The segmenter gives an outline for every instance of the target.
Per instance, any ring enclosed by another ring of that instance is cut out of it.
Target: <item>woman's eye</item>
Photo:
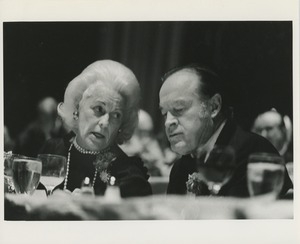
[[[94,111],[100,114],[104,114],[105,113],[105,109],[104,111],[103,107],[99,106],[95,107],[94,106]]]
[[[119,119],[121,116],[121,114],[117,112],[113,112],[115,113],[111,113],[112,118],[117,119]]]

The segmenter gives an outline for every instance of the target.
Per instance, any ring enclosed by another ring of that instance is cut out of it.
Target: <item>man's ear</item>
[[[214,118],[218,115],[222,107],[222,99],[221,95],[217,93],[218,94],[216,94],[212,97],[210,99],[211,113],[211,117]]]

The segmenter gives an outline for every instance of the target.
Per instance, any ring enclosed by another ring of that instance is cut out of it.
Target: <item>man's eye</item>
[[[180,114],[185,110],[182,108],[174,108],[174,110],[173,110],[175,114]]]

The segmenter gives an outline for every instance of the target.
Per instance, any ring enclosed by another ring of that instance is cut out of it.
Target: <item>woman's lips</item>
[[[92,132],[92,133],[96,138],[101,139],[105,138],[106,137],[102,134],[97,132]]]

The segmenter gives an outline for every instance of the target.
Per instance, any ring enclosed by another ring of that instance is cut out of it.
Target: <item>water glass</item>
[[[12,177],[15,190],[17,194],[27,194],[32,195],[36,189],[39,183],[42,170],[42,164],[41,160],[34,158],[22,156],[23,157],[17,157],[13,159],[12,166]]]
[[[15,154],[14,155],[11,151],[9,152],[4,152],[4,192],[7,193],[14,193],[15,191],[14,184],[13,186],[12,174],[13,176],[12,167],[13,159],[22,157],[21,155]]]
[[[229,146],[216,146],[206,155],[206,161],[205,158],[203,163],[199,159],[197,165],[198,170],[198,174],[200,177],[207,185],[211,195],[218,195],[219,192],[224,184],[226,184],[231,178],[235,168],[235,152],[233,148]]]
[[[249,156],[247,171],[247,180],[249,193],[251,197],[262,196],[269,196],[273,199],[277,198],[282,188],[284,181],[284,170],[285,170],[283,157],[279,156],[275,154],[265,153],[256,153]]]
[[[286,165],[286,166],[288,173],[289,176],[292,181],[293,182],[294,182],[293,173],[293,162],[288,162]]]
[[[55,187],[62,183],[66,175],[67,167],[66,157],[60,155],[48,154],[39,154],[38,157],[42,162],[43,168],[41,176],[41,183],[46,187],[47,191],[47,196],[51,195]]]

